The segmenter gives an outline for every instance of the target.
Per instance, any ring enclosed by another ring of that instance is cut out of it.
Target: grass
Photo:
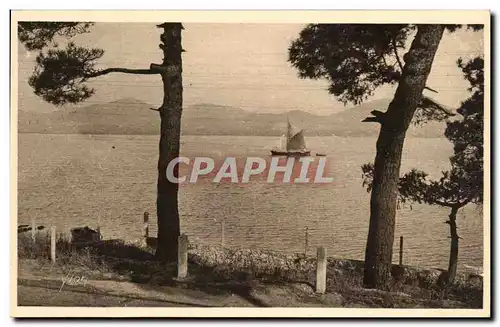
[[[121,277],[139,273],[147,273],[151,271],[160,264],[154,260],[153,249],[146,247],[142,248],[134,244],[128,244],[120,240],[107,240],[92,244],[75,245],[71,243],[69,239],[63,235],[59,235],[56,240],[56,268],[60,268],[63,271],[77,269],[95,278],[99,278],[103,275],[113,278],[122,279]],[[41,266],[51,265],[50,258],[50,239],[47,233],[37,233],[34,240],[26,233],[18,234],[18,259],[35,259]]]
[[[191,288],[210,293],[235,293],[252,300],[250,295],[253,287],[257,285],[285,286],[299,283],[314,294],[315,276],[315,258],[295,257],[248,249],[233,250],[210,247],[191,246],[189,253],[189,278],[182,282],[176,280],[177,268],[175,264],[163,264],[155,260],[153,248],[137,243],[128,243],[118,240],[108,240],[86,245],[75,245],[61,235],[56,240],[57,258],[55,266],[50,262],[49,253],[50,240],[46,234],[38,232],[34,241],[29,233],[18,234],[18,258],[36,260],[38,267],[34,270],[66,272],[77,271],[92,279],[126,280],[142,284],[165,285]],[[367,290],[363,288],[362,280],[363,274],[362,263],[358,261],[329,259],[327,269],[327,294],[341,294],[343,306],[365,307],[457,307],[482,308],[482,279],[458,275],[454,285],[445,290],[438,287],[434,273],[408,268],[395,267],[390,291]]]

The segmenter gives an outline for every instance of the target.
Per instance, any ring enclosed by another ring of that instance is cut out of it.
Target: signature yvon
[[[64,286],[65,285],[77,286],[79,285],[84,286],[87,284],[88,280],[85,276],[80,276],[70,273],[65,276],[61,277],[62,282],[59,291],[60,292]]]

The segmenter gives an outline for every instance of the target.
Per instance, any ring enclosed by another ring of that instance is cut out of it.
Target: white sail
[[[286,148],[287,148],[287,151],[300,150],[306,150],[306,146],[305,139],[303,134],[303,130],[300,130],[299,132],[291,136],[288,140]]]
[[[289,120],[287,118],[287,135],[286,133],[287,140],[289,140],[295,135],[299,132],[298,128],[291,124]]]
[[[285,134],[283,134],[280,138],[280,145],[279,149],[283,149],[282,150],[286,148],[287,140],[287,138]]]
[[[287,151],[288,152],[302,152],[306,153],[307,149],[305,140],[304,135],[304,129],[299,129],[290,123],[290,122],[287,118],[287,129],[285,134],[280,137],[280,148],[274,151],[278,150],[281,152]]]

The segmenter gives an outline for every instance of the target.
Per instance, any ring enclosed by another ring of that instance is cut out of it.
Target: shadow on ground
[[[257,285],[279,285],[280,281],[273,281],[268,278],[257,282],[249,272],[225,273],[215,268],[201,266],[189,261],[188,269],[189,273],[187,277],[182,279],[177,279],[177,264],[163,264],[157,261],[150,249],[143,249],[133,245],[125,244],[119,241],[105,241],[98,244],[77,249],[82,254],[88,253],[89,259],[106,267],[107,271],[120,276],[125,276],[127,280],[136,284],[146,290],[153,290],[161,292],[161,287],[154,286],[167,286],[174,287],[184,290],[204,293],[209,296],[237,296],[246,301],[250,306],[266,307],[271,305],[254,296],[254,289]],[[108,274],[111,280],[114,277]]]
[[[468,281],[461,284],[447,294],[439,291],[432,283],[432,279],[425,285],[418,279],[399,281],[395,279],[394,288],[386,292],[374,292],[370,290],[362,289],[362,266],[356,265],[351,268],[328,266],[327,293],[322,295],[314,293],[315,268],[286,270],[280,269],[265,269],[267,263],[259,257],[254,258],[260,265],[253,268],[247,268],[249,260],[246,252],[235,258],[245,264],[236,265],[231,256],[226,264],[217,263],[213,264],[200,260],[199,255],[190,255],[187,278],[177,279],[177,264],[162,264],[155,259],[152,248],[126,243],[120,240],[109,240],[77,245],[69,243],[62,239],[57,241],[57,265],[52,265],[47,259],[47,239],[41,239],[35,243],[29,238],[18,238],[18,258],[34,259],[40,266],[32,269],[33,275],[37,274],[42,278],[49,273],[55,276],[76,272],[93,280],[128,281],[145,291],[175,295],[179,299],[196,299],[200,302],[218,306],[246,306],[269,307],[297,306],[362,307],[463,307],[480,308],[482,304],[482,285]]]

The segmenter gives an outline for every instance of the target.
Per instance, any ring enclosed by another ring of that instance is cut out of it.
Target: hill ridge
[[[367,136],[377,137],[379,130],[379,125],[374,123],[365,123],[361,122],[373,109],[385,111],[390,101],[386,99],[380,99],[367,102],[359,106],[351,107],[330,115],[322,116],[296,109],[290,111],[278,113],[256,113],[239,108],[225,105],[205,103],[199,103],[187,106],[183,109],[182,130],[183,135],[251,135],[274,136],[282,135],[286,127],[287,116],[292,123],[304,129],[306,136],[329,136],[333,135],[346,137]],[[154,106],[137,99],[128,97],[101,104],[92,104],[64,112],[60,111],[45,113],[39,113],[19,110],[19,133],[100,134],[132,134],[157,135],[159,130],[159,120],[157,114],[149,109]],[[421,127],[410,127],[407,135],[418,137],[443,137],[445,123],[431,122]]]

